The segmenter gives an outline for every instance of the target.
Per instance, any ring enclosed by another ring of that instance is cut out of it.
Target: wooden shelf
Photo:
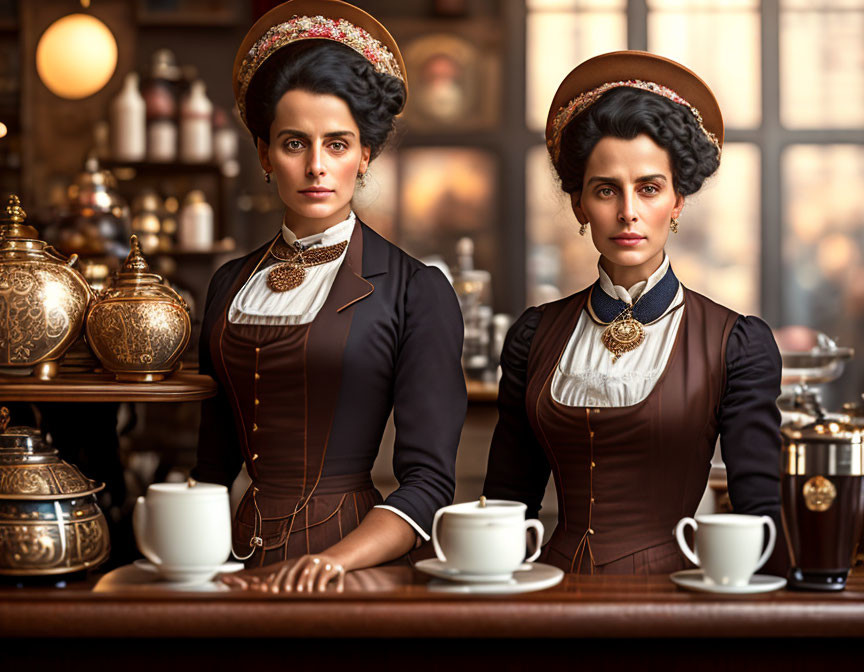
[[[221,176],[221,164],[213,162],[184,163],[179,161],[154,162],[150,161],[123,161],[112,159],[100,160],[101,167],[112,170],[121,169],[131,169],[137,173],[162,175],[166,174],[175,175],[192,175],[208,173]]]
[[[182,402],[199,401],[215,396],[217,388],[215,381],[208,376],[186,371],[180,371],[161,381],[148,383],[117,382],[110,373],[88,373],[66,374],[62,373],[52,380],[44,381],[31,377],[20,377],[0,376],[0,399],[4,402],[115,402]]]
[[[468,403],[493,403],[497,401],[498,391],[498,387],[497,383],[493,383],[474,380],[466,380]]]
[[[241,29],[247,25],[237,16],[237,12],[232,9],[218,9],[214,11],[195,10],[179,11],[155,11],[139,10],[137,14],[137,23],[139,28],[161,29],[176,28],[199,28],[203,29],[222,28]]]
[[[167,250],[158,250],[147,254],[151,257],[159,256],[174,257],[205,257],[232,253],[237,251],[236,242],[231,238],[225,238],[215,242],[212,247],[204,249],[193,249],[175,248]]]

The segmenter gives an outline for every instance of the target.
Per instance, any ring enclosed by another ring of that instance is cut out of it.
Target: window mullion
[[[647,25],[648,15],[648,11],[647,0],[628,0],[627,7],[627,35],[628,49],[648,51],[648,29]]]
[[[760,299],[762,317],[775,327],[782,324],[783,277],[782,266],[782,212],[781,159],[783,136],[780,119],[780,19],[779,0],[764,0],[761,4],[761,81],[762,121],[760,146],[762,155],[761,176],[761,266]]]

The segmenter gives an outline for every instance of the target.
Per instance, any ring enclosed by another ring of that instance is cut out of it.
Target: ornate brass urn
[[[12,195],[0,223],[0,373],[23,374],[34,373],[41,378],[51,378],[56,374],[58,362],[81,332],[92,293],[85,279],[72,267],[77,260],[76,254],[67,259],[39,238],[36,229],[25,224],[26,215],[17,196]]]
[[[0,575],[51,575],[75,572],[96,566],[108,558],[110,547],[107,522],[97,504],[95,494],[105,486],[85,478],[77,468],[59,459],[56,451],[45,444],[37,430],[27,427],[7,427],[10,413],[4,406],[0,411]]]
[[[176,292],[165,284],[161,276],[152,273],[141,252],[137,237],[133,235],[131,239],[131,250],[120,272],[99,294],[88,314],[86,329],[89,344],[106,369],[113,372],[119,381],[146,382],[160,380],[172,372],[189,341],[191,333],[191,322],[187,305]]]

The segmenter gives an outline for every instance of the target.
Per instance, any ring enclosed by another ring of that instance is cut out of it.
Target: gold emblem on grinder
[[[832,505],[837,495],[837,491],[835,485],[828,479],[820,475],[810,478],[803,486],[802,492],[806,506],[810,511],[819,512],[827,511]]]

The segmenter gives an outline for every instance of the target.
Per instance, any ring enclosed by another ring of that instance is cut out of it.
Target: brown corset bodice
[[[553,375],[589,295],[583,291],[568,300],[547,306],[533,340],[528,363],[526,401],[529,421],[549,460],[557,489],[559,509],[558,525],[546,551],[546,560],[571,571],[608,564],[623,557],[671,542],[673,527],[681,517],[694,514],[706,486],[717,437],[717,413],[724,389],[726,341],[738,315],[685,288],[684,313],[666,368],[648,397],[635,405],[617,408],[566,407],[553,399],[550,388]],[[626,354],[617,364],[626,367]]]
[[[362,239],[356,226],[345,259],[322,309],[310,324],[279,326],[232,324],[227,319],[228,305],[247,279],[258,269],[264,259],[253,259],[239,276],[224,309],[220,324],[212,333],[210,345],[217,377],[228,394],[246,467],[252,481],[239,506],[234,520],[234,548],[236,555],[256,565],[324,550],[359,525],[368,510],[381,501],[368,473],[327,475],[324,468],[329,435],[340,386],[343,347],[350,328],[353,306],[345,301],[362,278],[351,272],[351,263],[359,264],[362,254]]]

